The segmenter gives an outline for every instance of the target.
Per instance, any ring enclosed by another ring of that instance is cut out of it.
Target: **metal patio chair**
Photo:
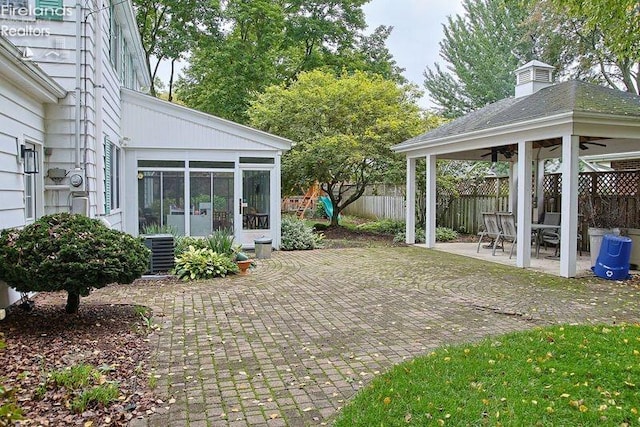
[[[504,242],[508,242],[512,243],[510,251],[509,258],[511,258],[517,241],[517,231],[515,221],[515,216],[510,213],[498,213],[497,215],[499,218],[499,222],[502,226],[502,229],[494,245],[492,255],[495,255],[495,251],[498,244],[502,243],[502,249],[504,253]]]
[[[495,247],[499,237],[501,233],[499,226],[498,218],[496,213],[483,212],[482,215],[484,226],[484,230],[478,233],[480,237],[478,243],[477,250],[478,254],[483,238],[487,237],[491,239],[490,245],[493,249],[495,254]]]

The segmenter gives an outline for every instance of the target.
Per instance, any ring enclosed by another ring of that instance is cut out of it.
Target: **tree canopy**
[[[271,86],[252,103],[249,113],[251,126],[288,138],[296,142],[292,150],[283,157],[283,192],[297,194],[317,181],[333,203],[334,208],[332,224],[337,224],[338,216],[343,209],[361,196],[367,184],[376,182],[382,178],[391,164],[398,161],[398,157],[390,151],[390,147],[420,133],[425,127],[417,105],[415,88],[399,85],[380,76],[357,71],[352,74],[345,73],[337,77],[332,73],[317,70],[301,73],[298,79],[288,87],[281,85]]]
[[[161,62],[170,60],[171,68],[168,96],[171,101],[173,96],[174,63],[183,59],[196,45],[201,37],[205,35],[213,39],[219,38],[220,5],[218,1],[204,0],[132,0],[146,58],[147,67],[153,83],[149,90],[155,97],[157,93],[158,72]]]
[[[431,99],[444,116],[454,118],[496,101],[513,95],[515,83],[514,70],[534,58],[555,66],[557,78],[576,78],[638,93],[638,80],[640,49],[640,6],[634,0],[590,2],[575,0],[539,0],[528,2],[517,0],[463,0],[464,13],[449,18],[444,26],[444,38],[440,43],[440,55],[444,63],[427,67],[425,74],[425,85]]]
[[[281,0],[256,0],[249,2],[238,0],[228,0],[220,13],[221,37],[203,37],[191,53],[190,64],[178,86],[179,98],[191,107],[245,124],[248,119],[246,112],[252,99],[270,85],[283,83],[288,85],[295,81],[301,72],[317,69],[329,70],[338,75],[345,71],[362,70],[372,72],[399,82],[403,81],[401,72],[384,44],[392,28],[381,26],[368,36],[363,33],[366,26],[362,6],[369,0],[299,0],[285,2]]]

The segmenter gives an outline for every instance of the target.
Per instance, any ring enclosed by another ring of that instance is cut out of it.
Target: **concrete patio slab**
[[[477,243],[457,242],[453,243],[437,243],[435,249],[477,259],[515,267],[516,265],[516,252],[515,248],[512,258],[509,258],[510,243],[506,245],[506,250],[497,249],[495,255],[492,255],[492,250],[481,246],[480,251],[477,253]],[[553,247],[548,249],[541,248],[539,257],[534,256],[536,251],[532,250],[531,259],[531,269],[537,271],[558,276],[560,275],[560,269],[559,258],[555,256]],[[587,252],[577,256],[577,277],[592,276],[590,254]],[[425,245],[419,244],[415,246],[425,248]]]
[[[152,307],[159,329],[151,338],[158,394],[167,408],[131,423],[135,426],[300,426],[327,425],[343,405],[373,378],[398,363],[427,352],[439,346],[479,340],[484,337],[558,323],[602,323],[636,322],[640,320],[640,293],[636,285],[592,279],[565,279],[438,251],[412,247],[377,247],[274,253],[272,259],[262,260],[250,275],[195,283],[139,281],[130,286],[113,286],[95,291],[88,299],[110,303],[136,303]]]

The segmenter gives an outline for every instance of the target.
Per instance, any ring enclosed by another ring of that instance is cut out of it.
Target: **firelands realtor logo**
[[[72,9],[65,7],[34,7],[32,3],[27,0],[0,0],[0,19],[7,20],[12,20],[11,24],[7,24],[3,23],[0,27],[0,34],[4,37],[42,37],[51,36],[50,28],[39,25],[31,25],[27,23],[35,18],[41,18],[60,21],[72,15]]]

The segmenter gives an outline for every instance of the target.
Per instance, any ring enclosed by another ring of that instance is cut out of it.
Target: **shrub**
[[[232,258],[239,249],[240,245],[234,244],[234,237],[232,231],[227,229],[222,229],[214,231],[210,236],[209,235],[206,239],[207,244],[210,249],[219,254],[227,255]]]
[[[394,235],[405,230],[405,222],[400,220],[385,219],[381,219],[376,221],[361,224],[356,228],[359,230],[378,233],[383,234],[389,234]]]
[[[437,227],[436,230],[436,241],[441,242],[446,242],[451,241],[457,239],[458,235],[458,233],[452,229],[445,227]]]
[[[224,277],[229,274],[238,273],[238,268],[236,263],[231,260],[229,256],[223,254],[219,254],[208,248],[196,248],[191,246],[175,259],[176,263],[174,271],[177,276],[185,281],[192,280],[208,279],[216,277]]]
[[[20,292],[45,291],[66,291],[68,295],[66,309],[67,313],[77,313],[80,296],[87,296],[93,288],[101,288],[109,284],[117,282],[127,284],[138,278],[148,269],[149,251],[140,239],[125,233],[110,229],[97,220],[80,215],[60,213],[43,217],[22,229],[7,229],[0,232],[0,279]]]
[[[312,228],[306,225],[303,221],[292,218],[282,218],[281,247],[282,250],[310,250],[320,247],[324,235],[314,233]]]
[[[183,253],[189,249],[189,247],[193,247],[197,249],[203,249],[208,247],[208,243],[205,239],[201,237],[183,236],[179,236],[175,238],[175,243],[174,252],[176,257],[178,257]]]
[[[442,227],[436,227],[436,241],[441,242],[445,242],[454,240],[458,237],[458,233],[450,228]],[[416,228],[415,235],[415,243],[425,243],[425,230],[421,228]],[[406,240],[406,235],[404,231],[396,233],[393,241],[397,243],[404,243]]]
[[[142,230],[142,234],[145,235],[166,234],[170,234],[175,237],[178,233],[175,227],[168,225],[151,224],[143,226]]]

